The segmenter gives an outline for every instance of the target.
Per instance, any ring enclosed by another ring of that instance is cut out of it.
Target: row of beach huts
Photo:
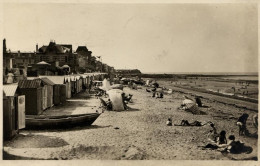
[[[107,73],[85,73],[83,74],[72,75],[56,76],[47,76],[31,77],[27,77],[27,79],[21,80],[17,83],[3,85],[3,115],[4,139],[9,139],[16,135],[19,129],[25,128],[25,115],[39,115],[45,110],[55,105],[59,105],[63,103],[68,99],[84,90],[89,89],[91,82],[95,80],[103,80],[106,74]]]

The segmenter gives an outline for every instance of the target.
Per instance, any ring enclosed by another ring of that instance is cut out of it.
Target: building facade
[[[43,61],[48,63],[51,64],[55,64],[56,67],[61,67],[65,65],[67,65],[71,68],[71,72],[75,73],[78,71],[78,67],[79,67],[77,59],[78,59],[78,54],[72,52],[72,45],[57,44],[53,41],[51,41],[48,46],[43,46],[36,50],[36,57],[35,62],[38,63]]]

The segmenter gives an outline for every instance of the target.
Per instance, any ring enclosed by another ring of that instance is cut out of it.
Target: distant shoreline
[[[141,76],[142,78],[146,78],[165,79],[191,79],[206,78],[204,79],[210,78],[214,79],[215,78],[219,79],[219,81],[230,82],[235,82],[244,81],[257,84],[259,79],[257,75],[239,74],[241,75],[228,73],[218,74],[215,73],[211,74],[206,73],[202,74],[200,73],[180,74],[182,73],[176,74],[145,74],[143,73],[138,76]]]
[[[141,74],[161,75],[166,75],[164,74],[169,75],[199,75],[212,76],[210,75],[219,76],[217,75],[222,76],[258,76],[258,72],[193,72],[195,73],[191,72],[164,72],[166,73],[160,72],[156,73],[152,72],[145,72]]]

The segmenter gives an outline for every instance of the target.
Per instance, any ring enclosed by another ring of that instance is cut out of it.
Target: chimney
[[[6,53],[6,39],[4,39],[3,42],[3,53]]]
[[[38,42],[36,45],[36,54],[38,51]]]

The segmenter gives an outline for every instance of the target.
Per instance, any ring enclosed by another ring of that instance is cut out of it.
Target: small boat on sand
[[[31,115],[26,115],[26,119],[25,120],[26,124],[26,128],[60,128],[72,126],[87,126],[92,124],[100,115],[100,113],[89,113],[87,114],[68,115],[53,116]]]

